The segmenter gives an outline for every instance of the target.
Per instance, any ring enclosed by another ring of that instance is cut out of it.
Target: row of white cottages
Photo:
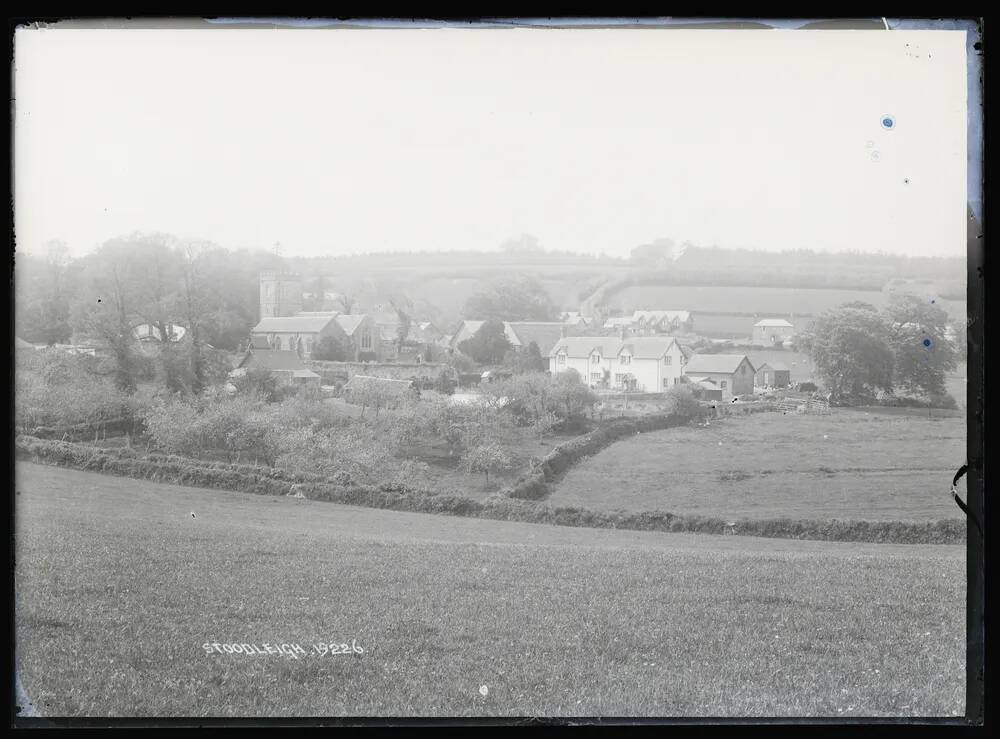
[[[754,368],[745,354],[696,354],[689,357],[675,339],[667,336],[620,337],[563,337],[555,344],[549,354],[550,372],[554,374],[572,369],[577,371],[588,386],[651,392],[662,392],[685,381],[721,391],[721,396],[728,397],[752,393],[754,388]]]

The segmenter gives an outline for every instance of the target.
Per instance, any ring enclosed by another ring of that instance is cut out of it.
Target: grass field
[[[886,303],[890,294],[883,291],[801,288],[734,286],[645,285],[627,287],[609,297],[609,306],[630,309],[671,309],[719,313],[757,313],[762,315],[785,316],[790,314],[815,315],[846,302],[863,301],[881,308]],[[934,297],[935,301],[954,319],[964,319],[966,315],[966,301],[948,300]],[[697,315],[695,330],[699,330]]]
[[[393,512],[171,486],[20,463],[16,466],[16,643],[19,673],[28,696],[42,716],[275,716],[478,715],[577,716],[955,716],[964,711],[964,551],[963,547],[851,544],[568,528]],[[302,656],[208,654],[205,643],[299,644]],[[318,643],[348,643],[364,650],[349,656],[311,653]]]
[[[960,417],[928,417],[928,412],[904,408],[902,413],[836,409],[825,415],[768,413],[713,420],[708,427],[691,426],[639,435],[612,445],[573,468],[557,486],[548,501],[554,505],[579,505],[601,510],[663,510],[678,514],[708,515],[734,518],[853,519],[919,521],[962,517],[948,491],[954,472],[966,459],[965,419]]]

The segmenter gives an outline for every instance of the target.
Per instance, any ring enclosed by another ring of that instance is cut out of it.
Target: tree
[[[134,326],[141,321],[139,307],[143,300],[139,292],[140,280],[137,273],[146,268],[137,261],[132,241],[128,238],[111,239],[84,260],[79,295],[72,308],[71,321],[75,329],[87,335],[104,341],[113,356],[115,385],[127,393],[134,393],[136,386],[135,338],[132,332]]]
[[[468,472],[481,472],[485,474],[486,484],[489,485],[489,475],[491,471],[496,472],[506,471],[513,467],[513,460],[500,443],[491,440],[480,443],[468,449],[462,457],[462,464]]]
[[[890,342],[890,330],[885,316],[867,304],[854,303],[832,309],[818,316],[806,332],[800,334],[798,343],[807,351],[833,397],[839,399],[860,399],[873,397],[880,389],[891,393],[893,386],[893,371],[895,359]]]
[[[397,353],[401,353],[411,328],[412,322],[410,315],[404,310],[398,306],[395,300],[391,300],[390,303],[397,314],[398,322],[396,330],[397,346]]]
[[[540,247],[538,238],[530,234],[522,234],[521,236],[505,240],[501,245],[501,250],[506,253],[515,255],[519,254],[523,255],[528,254],[543,254],[544,250]]]
[[[458,349],[480,364],[498,364],[502,362],[507,352],[511,349],[511,345],[506,336],[503,323],[498,320],[489,319],[485,321],[472,337],[463,341],[458,345]]]
[[[949,338],[949,319],[947,313],[936,304],[915,295],[898,293],[891,296],[884,312],[889,326],[889,339],[894,355],[894,382],[908,392],[930,396],[941,396],[945,394],[945,374],[956,369],[958,356],[956,348]]]
[[[517,374],[544,372],[548,370],[549,364],[547,358],[543,358],[536,342],[532,341],[522,351],[514,350],[507,365]]]
[[[473,295],[466,301],[463,314],[468,318],[476,320],[541,321],[555,320],[557,311],[548,293],[539,281],[533,277],[523,276],[495,280],[481,291]]]
[[[68,342],[73,331],[69,321],[73,283],[70,279],[69,270],[68,247],[63,241],[51,241],[46,244],[44,258],[35,257],[28,254],[16,253],[14,266],[15,324],[17,335],[29,341],[40,342],[50,345]]]
[[[596,394],[583,383],[579,374],[576,370],[570,369],[554,375],[552,379],[551,399],[553,411],[562,418],[568,421],[581,421],[598,400]]]
[[[668,238],[662,238],[649,243],[638,246],[632,249],[630,253],[632,261],[638,265],[648,267],[657,267],[662,266],[669,260],[675,249],[675,244],[673,240]]]
[[[337,340],[337,338],[332,336],[323,336],[314,346],[311,357],[313,359],[325,361],[349,361],[349,352],[342,342]]]

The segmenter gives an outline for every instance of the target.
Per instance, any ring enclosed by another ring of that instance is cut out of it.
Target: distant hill
[[[775,305],[739,305],[741,291],[734,292],[726,288],[807,288],[815,290],[850,291],[853,299],[865,291],[877,294],[889,288],[935,293],[945,300],[965,300],[966,263],[963,258],[935,258],[853,252],[826,253],[803,250],[780,253],[690,246],[676,259],[664,258],[653,264],[626,259],[559,252],[405,252],[288,260],[290,266],[302,273],[307,282],[322,275],[326,289],[351,294],[363,305],[384,305],[391,296],[404,297],[419,317],[450,325],[460,319],[464,302],[495,278],[521,272],[538,278],[559,308],[594,314],[607,309],[648,308],[698,309],[683,303],[685,291],[645,290],[635,294],[635,300],[653,300],[657,305],[626,305],[637,287],[704,286],[722,291],[722,297],[710,298],[711,302],[727,301],[735,313],[774,312]],[[796,312],[793,291],[789,291],[789,303],[784,312]]]

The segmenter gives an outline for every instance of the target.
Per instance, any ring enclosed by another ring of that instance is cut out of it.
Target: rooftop
[[[696,376],[706,374],[733,374],[744,360],[749,363],[748,357],[744,354],[697,354],[690,358],[685,368],[685,374],[689,376]]]
[[[754,324],[755,327],[772,327],[793,328],[793,324],[784,319],[763,319]]]
[[[264,317],[254,328],[252,333],[317,333],[325,329],[336,318],[335,314],[329,313],[317,314],[299,315],[287,317]]]

